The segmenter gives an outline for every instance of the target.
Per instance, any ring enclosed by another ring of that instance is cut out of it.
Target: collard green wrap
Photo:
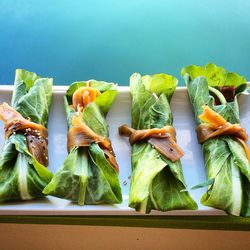
[[[30,152],[27,145],[27,139],[25,135],[17,132],[6,138],[5,144],[0,159],[0,201],[13,200],[28,200],[45,195],[41,192],[51,179],[53,175],[46,167],[39,163],[35,157]],[[39,77],[34,73],[19,69],[17,69],[16,73],[13,96],[12,97],[12,107],[17,111],[25,118],[29,118],[31,122],[33,122],[46,126],[50,107],[52,99],[52,79]]]
[[[76,146],[72,148],[64,162],[45,189],[43,193],[77,202],[79,205],[90,204],[101,204],[105,203],[109,204],[122,203],[122,195],[117,172],[106,158],[104,153],[98,143],[93,142],[87,147],[80,147]],[[72,117],[79,115],[72,106],[72,98],[74,93],[80,88],[89,85],[101,93],[94,101],[89,103],[83,110],[81,116],[82,121],[97,134],[108,138],[108,126],[105,120],[105,117],[117,94],[116,85],[112,83],[91,80],[87,82],[76,82],[71,85],[67,91],[65,98],[65,107],[67,118],[68,128],[72,128]]]
[[[188,192],[180,192],[185,188],[185,184],[181,164],[179,160],[174,163],[163,156],[146,141],[136,142],[132,147],[132,173],[130,189],[129,206],[139,211],[148,213],[153,209],[163,211],[179,209],[196,209],[197,205],[190,196]],[[137,130],[155,128],[161,128],[167,125],[172,125],[173,121],[172,113],[170,107],[169,102],[175,90],[177,83],[177,79],[171,76],[164,74],[148,75],[141,77],[139,73],[134,73],[130,79],[130,87],[132,98],[132,127]]]
[[[227,136],[223,135],[216,138],[212,138],[202,143],[202,147],[208,180],[204,185],[208,185],[208,189],[201,199],[201,204],[224,210],[229,214],[245,216],[250,216],[250,166],[244,150],[241,144],[232,136]],[[247,88],[246,79],[235,73],[227,72],[224,68],[216,66],[215,64],[208,64],[204,67],[192,65],[183,68],[181,73],[183,76],[187,85],[189,95],[196,119],[197,125],[202,123],[198,116],[203,112],[204,105],[208,105],[212,109],[218,113],[229,122],[233,124],[240,124],[239,109],[237,99],[238,95],[242,93]],[[225,87],[230,87],[234,95],[230,97],[226,96],[224,91]]]

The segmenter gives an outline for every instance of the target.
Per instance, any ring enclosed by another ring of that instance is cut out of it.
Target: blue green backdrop
[[[168,1],[160,0],[122,0],[87,0],[81,1],[45,0],[41,1],[29,0],[24,1],[0,0],[0,84],[12,84],[14,77],[15,68],[23,68],[36,72],[41,75],[54,77],[55,84],[68,84],[77,80],[96,79],[117,82],[122,85],[128,84],[128,78],[135,71],[145,74],[164,72],[179,77],[180,67],[190,64],[204,64],[211,61],[244,75],[250,80],[250,0],[215,0],[203,1],[191,0],[187,1],[183,0]]]

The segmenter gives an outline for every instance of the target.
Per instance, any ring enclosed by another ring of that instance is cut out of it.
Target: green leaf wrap
[[[201,203],[204,205],[224,210],[229,214],[246,217],[250,216],[250,167],[244,151],[242,145],[231,136],[218,136],[220,137],[210,139],[203,143],[202,147],[208,180],[215,180],[208,187],[207,192],[202,196]],[[233,124],[240,123],[239,110],[237,96],[246,89],[246,79],[235,73],[227,72],[225,69],[214,64],[209,64],[204,67],[192,65],[186,67],[182,69],[182,74],[186,82],[190,99],[194,112],[197,124],[203,123],[198,117],[203,111],[203,106],[207,104],[211,108],[217,112],[229,122]],[[209,87],[213,87],[218,89],[227,86],[233,86],[236,90],[236,94],[232,102],[228,102],[218,105],[214,105],[214,98],[209,91]]]
[[[39,163],[30,153],[28,149],[25,136],[22,134],[18,133],[16,134],[12,134],[6,141],[0,157],[0,201],[15,200],[27,200],[43,196],[45,195],[41,192],[51,179],[53,175],[47,168]],[[12,106],[24,117],[29,117],[31,121],[46,126],[50,107],[52,99],[52,79],[39,77],[35,73],[29,72],[25,70],[17,69],[12,100]]]
[[[198,207],[191,197],[188,192],[180,192],[186,187],[182,171],[182,167],[180,161],[174,163],[164,157],[147,142],[143,141],[137,143],[132,146],[132,172],[129,202],[129,206],[139,211],[149,213],[152,209],[161,211],[165,211],[179,209],[195,209]],[[139,73],[134,73],[130,79],[130,86],[132,98],[132,127],[135,129],[140,129],[161,128],[167,125],[172,125],[173,121],[172,113],[169,104],[171,97],[176,89],[177,79],[172,76],[164,74],[148,75],[141,77]]]
[[[63,164],[58,170],[51,181],[44,190],[44,193],[61,198],[67,199],[77,203],[80,205],[89,204],[113,204],[122,202],[122,197],[120,185],[117,173],[106,158],[101,148],[96,143],[92,143],[89,147],[74,147],[69,153]],[[117,95],[116,84],[92,80],[90,81],[90,86],[100,91],[102,93],[94,101],[90,103],[84,108],[82,118],[85,123],[96,133],[103,136],[108,137],[108,126],[105,120],[105,117]],[[80,87],[86,86],[86,82],[74,82],[69,88],[65,97],[65,107],[68,126],[70,129],[72,117],[76,114],[75,110],[71,107],[73,93]]]

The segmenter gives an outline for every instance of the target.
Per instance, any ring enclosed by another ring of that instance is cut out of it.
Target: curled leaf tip
[[[218,66],[217,65],[212,63],[209,63],[204,66],[188,65],[190,66],[183,67],[181,71],[181,75],[183,76],[187,74],[193,79],[197,78],[195,77],[203,76],[207,79],[209,87],[210,86],[216,87],[229,86],[233,86],[236,88],[241,85],[246,83],[246,78],[243,76],[241,76],[236,73],[227,71],[225,68]]]

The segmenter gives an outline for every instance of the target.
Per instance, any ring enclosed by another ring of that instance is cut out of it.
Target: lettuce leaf
[[[231,136],[221,136],[214,138],[208,140],[202,144],[202,149],[204,157],[207,175],[208,180],[215,180],[212,184],[208,186],[208,190],[203,196],[201,200],[202,204],[223,210],[230,214],[238,216],[250,216],[250,199],[249,195],[250,179],[250,167],[244,151],[242,145]],[[187,85],[189,96],[194,112],[197,124],[201,124],[203,122],[197,117],[202,113],[204,105],[208,105],[231,123],[240,123],[239,109],[237,100],[237,96],[246,89],[246,79],[234,73],[227,72],[224,68],[209,64],[203,67],[193,65],[183,68],[181,72]],[[239,91],[236,91],[234,100],[231,102],[224,101],[221,105],[214,105],[214,98],[210,90],[210,86],[217,87],[234,86]]]
[[[190,196],[188,192],[181,192],[186,186],[185,184],[180,161],[173,163],[161,155],[147,142],[140,142],[132,145],[132,172],[129,202],[129,206],[136,209],[136,210],[149,213],[153,209],[163,211],[178,209],[196,209],[197,205]],[[135,72],[130,79],[130,86],[132,98],[132,127],[138,129],[161,128],[166,125],[172,125],[173,119],[169,104],[170,99],[174,92],[177,84],[177,78],[163,74],[158,74],[150,76],[142,76]]]
[[[246,83],[246,78],[237,74],[233,72],[229,72],[224,68],[212,63],[208,63],[208,64],[203,67],[203,66],[190,65],[185,67],[181,69],[181,74],[183,77],[186,73],[187,74],[193,79],[200,76],[204,76],[205,77],[207,81],[209,86],[215,87],[230,86],[238,87],[241,85]]]
[[[61,167],[58,170],[51,181],[43,191],[46,194],[70,200],[79,204],[79,205],[90,204],[101,204],[105,203],[109,204],[120,203],[122,202],[122,197],[120,185],[117,173],[107,160],[101,148],[96,143],[92,143],[88,148],[82,147],[76,147],[71,150]],[[85,123],[96,133],[103,136],[108,137],[108,126],[105,120],[105,117],[117,94],[116,85],[112,83],[100,82],[93,80],[90,81],[90,86],[97,89],[102,93],[96,99],[84,108],[82,118]],[[86,82],[76,82],[71,85],[66,93],[65,100],[65,111],[66,111],[68,127],[70,128],[72,117],[77,113],[71,108],[72,100],[72,96],[75,91],[82,86],[86,86]]]
[[[51,179],[53,175],[47,168],[39,163],[30,153],[27,146],[25,136],[17,133],[18,134],[12,134],[6,141],[0,159],[0,201],[13,200],[27,200],[44,196],[42,191]],[[46,126],[50,107],[52,99],[52,79],[39,77],[35,73],[29,72],[25,70],[17,69],[13,94],[12,99],[12,106],[25,117],[30,117],[31,121],[41,124]]]

